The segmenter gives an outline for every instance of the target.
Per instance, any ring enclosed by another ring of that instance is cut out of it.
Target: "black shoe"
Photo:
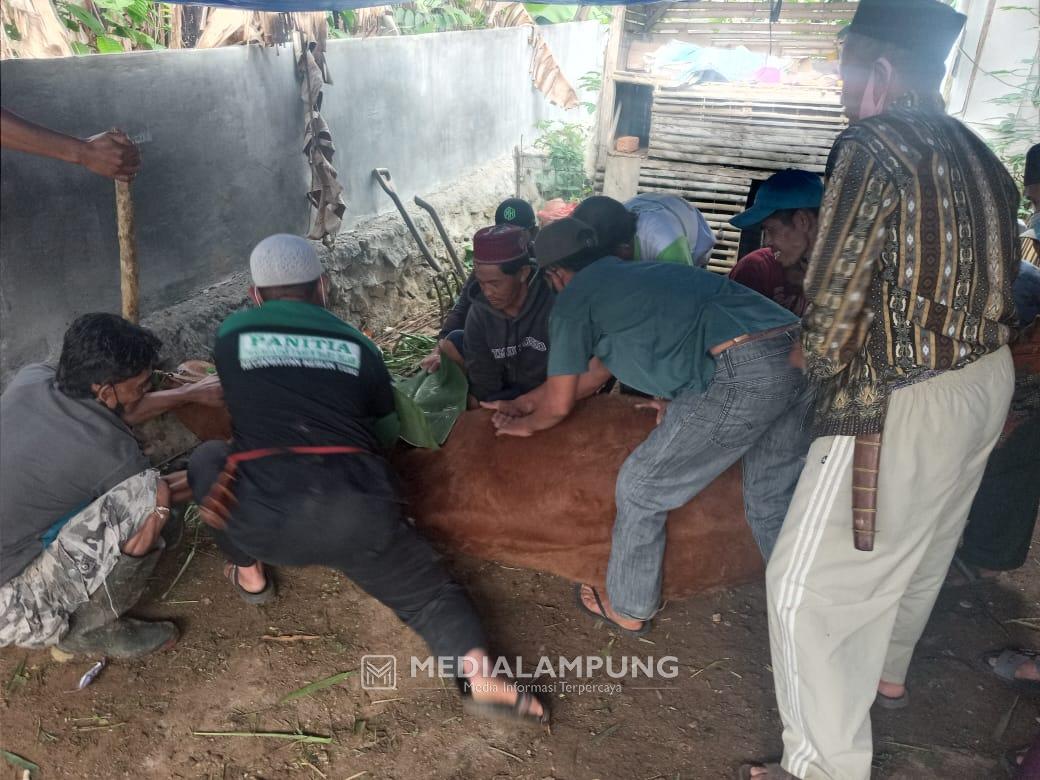
[[[97,629],[81,634],[71,635],[58,644],[58,650],[75,655],[102,656],[120,659],[129,659],[138,658],[173,646],[179,638],[179,632],[176,626],[168,621],[147,622],[131,618],[120,618]]]

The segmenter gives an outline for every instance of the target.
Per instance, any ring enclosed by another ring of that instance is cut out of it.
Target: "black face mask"
[[[121,419],[122,419],[125,411],[125,407],[118,397],[118,392],[115,385],[108,384],[112,388],[117,402],[115,408],[108,407],[106,403],[99,397],[95,397],[98,403]]]

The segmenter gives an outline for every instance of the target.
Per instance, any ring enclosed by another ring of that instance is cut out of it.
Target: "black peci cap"
[[[944,61],[961,32],[967,17],[939,0],[860,0],[852,21],[841,34],[852,33],[895,45],[933,60]]]

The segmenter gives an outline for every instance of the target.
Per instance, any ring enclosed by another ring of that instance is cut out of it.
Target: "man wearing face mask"
[[[69,653],[127,658],[140,656],[173,644],[179,633],[170,622],[148,622],[119,617],[139,599],[164,547],[160,533],[169,517],[177,486],[150,467],[130,427],[184,403],[222,404],[217,378],[175,390],[147,393],[162,344],[153,334],[113,314],[83,314],[66,332],[57,369],[38,363],[19,370],[0,400],[0,646],[44,647],[54,645]]]
[[[729,278],[762,294],[799,316],[805,312],[804,279],[806,266],[816,238],[819,208],[823,193],[823,183],[818,175],[804,170],[788,169],[773,175],[762,184],[750,209],[732,218],[729,223],[742,230],[761,228],[766,246],[741,258],[729,274]]]
[[[871,706],[895,708],[911,704],[904,684],[911,655],[928,619],[963,530],[989,454],[998,439],[1012,394],[1014,375],[1008,344],[1014,316],[1011,288],[1017,267],[1016,187],[1003,166],[979,138],[944,112],[939,91],[946,58],[966,18],[938,0],[862,0],[848,29],[841,58],[844,106],[852,123],[832,148],[816,243],[807,268],[803,346],[808,373],[819,389],[811,449],[767,569],[770,636],[778,708],[784,725],[782,763],[742,766],[742,777],[867,780],[872,764]],[[864,495],[856,495],[854,474],[877,477]]]

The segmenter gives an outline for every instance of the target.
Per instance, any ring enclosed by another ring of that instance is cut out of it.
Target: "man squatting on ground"
[[[446,316],[437,337],[438,345],[419,363],[422,369],[432,373],[438,370],[442,356],[447,357],[460,366],[465,367],[464,344],[464,331],[472,300],[472,294],[479,288],[474,269],[466,280],[452,308]],[[528,202],[517,198],[510,198],[501,202],[496,209],[494,220],[496,226],[513,225],[526,230],[529,236],[529,241],[533,241],[538,231],[535,212]]]
[[[119,617],[137,602],[164,546],[160,533],[170,516],[171,502],[188,500],[184,472],[160,478],[141,451],[130,427],[187,402],[221,406],[221,386],[215,377],[176,390],[148,392],[161,345],[157,337],[115,315],[99,313],[80,316],[66,332],[57,369],[38,363],[19,370],[0,400],[0,646],[44,647],[54,645],[67,652],[125,658],[140,656],[173,643],[179,634],[170,622],[151,623]]]
[[[587,610],[630,632],[644,633],[659,606],[667,513],[687,502],[735,461],[743,459],[745,500],[749,524],[764,557],[769,558],[809,443],[803,425],[812,400],[802,373],[789,359],[798,341],[799,322],[793,314],[747,288],[700,268],[667,263],[629,262],[605,254],[592,228],[570,217],[544,227],[536,240],[535,257],[558,295],[551,315],[548,379],[544,385],[515,401],[484,404],[499,411],[493,419],[499,435],[528,436],[558,424],[571,412],[577,400],[591,394],[611,377],[658,398],[659,425],[625,461],[617,478],[615,520],[605,599],[589,586],[582,586],[581,600]]]
[[[206,442],[191,455],[188,474],[193,493],[229,562],[227,572],[240,596],[251,602],[270,599],[272,584],[260,561],[285,566],[323,565],[336,569],[395,612],[401,620],[420,635],[437,657],[469,659],[457,673],[468,677],[464,686],[466,709],[473,714],[539,721],[548,719],[538,699],[498,678],[484,676],[487,642],[478,617],[464,590],[447,575],[431,546],[405,520],[394,474],[380,450],[394,443],[398,429],[391,380],[378,348],[358,331],[326,310],[327,281],[312,243],[296,236],[275,235],[259,243],[249,258],[256,307],[229,317],[218,331],[214,356],[233,424],[233,442]]]
[[[870,710],[875,698],[890,706],[904,703],[906,671],[954,554],[989,455],[1005,421],[1014,383],[1008,344],[1013,316],[1011,287],[1019,259],[1015,214],[1019,194],[1004,167],[980,139],[944,112],[939,90],[946,58],[966,18],[938,0],[862,0],[848,29],[841,58],[843,105],[853,124],[839,136],[832,150],[817,240],[807,272],[804,350],[810,376],[819,387],[812,446],[767,570],[770,636],[777,701],[784,728],[782,765],[743,765],[743,777],[865,780],[870,776],[872,755]],[[856,549],[852,532],[854,446],[857,436],[881,434],[873,550]]]
[[[527,230],[511,225],[482,228],[473,238],[474,275],[479,284],[470,291],[471,304],[465,322],[464,341],[465,370],[469,381],[470,407],[475,409],[481,401],[510,400],[534,389],[545,381],[548,358],[549,317],[554,297],[552,290],[539,279],[530,252],[530,238]]]

